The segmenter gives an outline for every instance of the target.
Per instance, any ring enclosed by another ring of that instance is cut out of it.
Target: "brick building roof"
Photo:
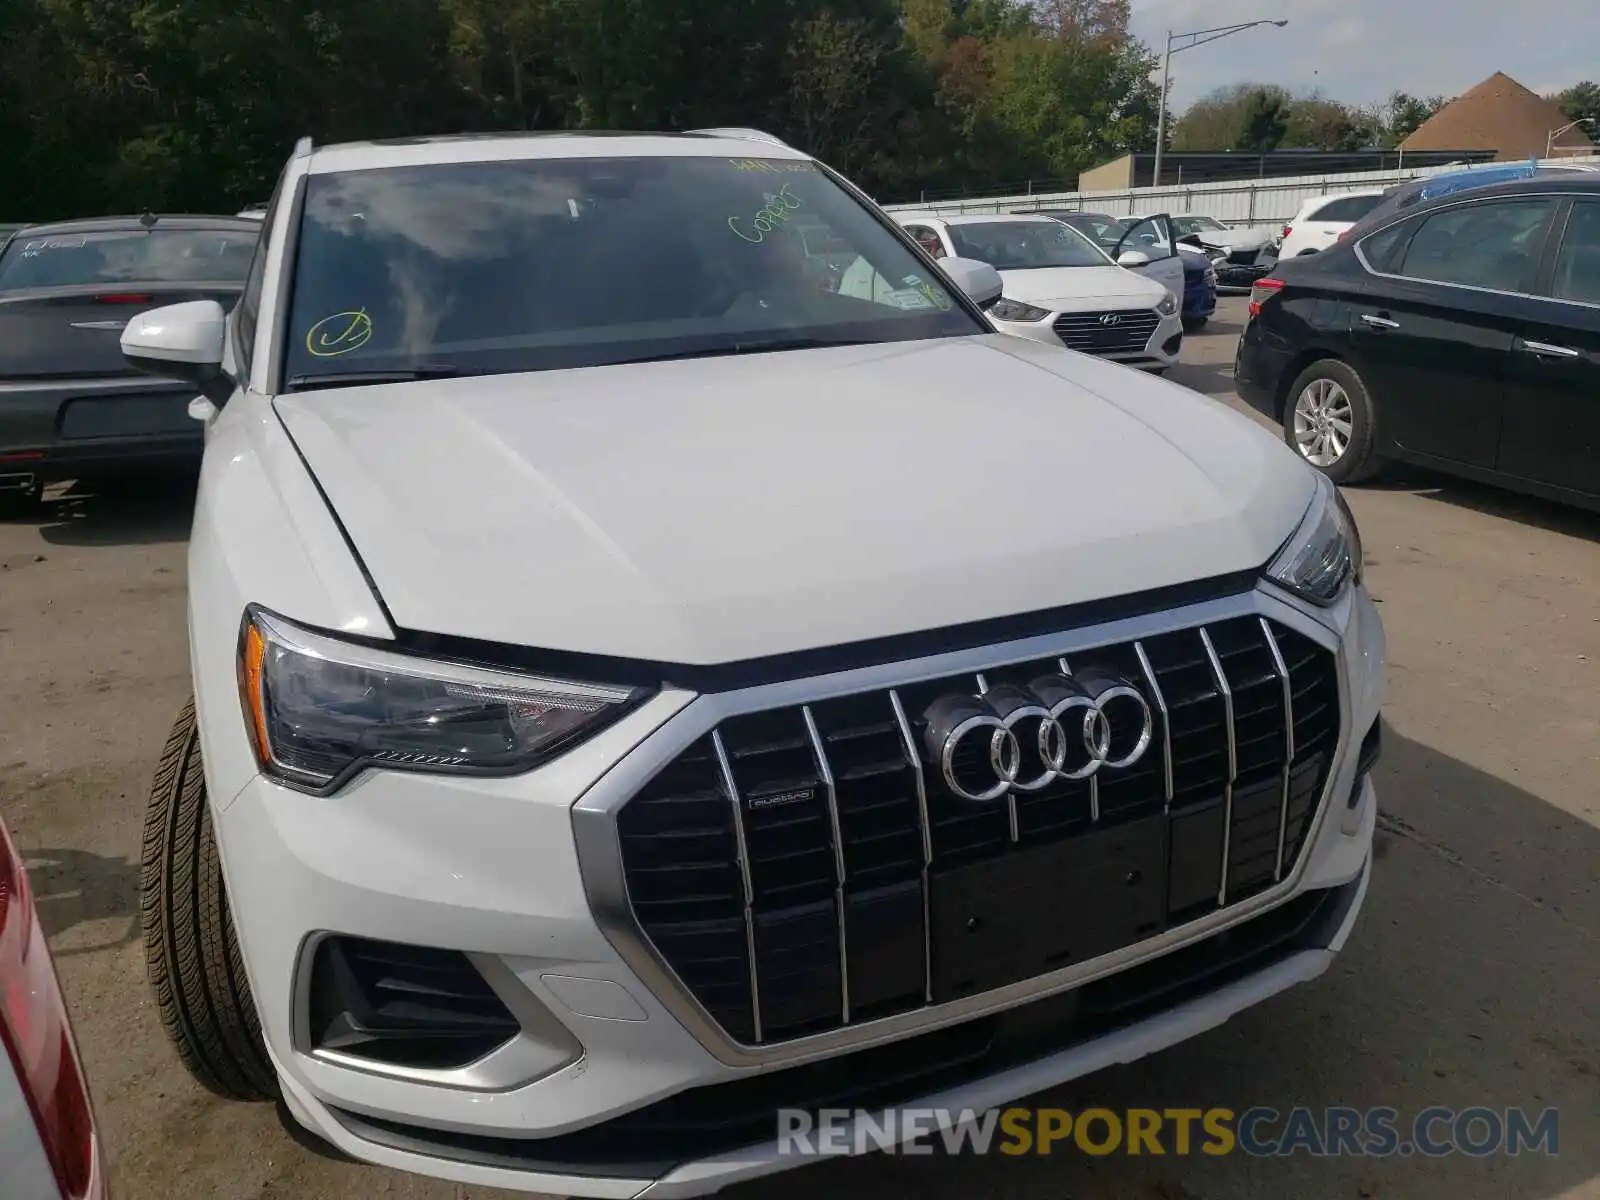
[[[1403,151],[1455,149],[1494,150],[1502,161],[1545,156],[1549,133],[1570,121],[1556,104],[1535,93],[1499,71],[1437,112],[1401,144]],[[1555,153],[1593,152],[1594,144],[1581,126],[1568,130],[1554,139]]]

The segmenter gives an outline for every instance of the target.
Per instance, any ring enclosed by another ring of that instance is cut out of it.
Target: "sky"
[[[1317,89],[1329,98],[1356,105],[1378,103],[1397,90],[1424,96],[1455,96],[1500,70],[1541,95],[1587,78],[1600,82],[1600,2],[1587,0],[1132,0],[1132,31],[1160,56],[1168,31],[1183,33],[1258,19],[1288,18],[1287,28],[1256,28],[1173,55],[1170,104],[1176,112],[1213,88],[1246,81],[1280,84],[1296,94]]]

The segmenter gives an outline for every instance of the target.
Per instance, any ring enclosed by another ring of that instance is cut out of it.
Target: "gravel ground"
[[[1039,1200],[1358,1200],[1460,1200],[1600,1197],[1600,522],[1598,518],[1431,476],[1411,476],[1351,493],[1391,643],[1389,733],[1377,778],[1383,809],[1372,895],[1344,956],[1327,976],[1163,1055],[1085,1079],[1038,1102],[1082,1106],[1390,1105],[1409,1117],[1429,1105],[1561,1108],[1560,1155],[1494,1159],[1090,1158],[1072,1152],[1046,1158],[949,1161],[881,1156],[820,1166],[725,1193],[732,1200],[797,1200],[814,1195]],[[503,1195],[331,1160],[289,1136],[270,1106],[225,1105],[190,1083],[163,1040],[146,986],[137,927],[137,859],[143,798],[169,723],[188,691],[182,594],[190,495],[181,485],[168,494],[56,499],[41,520],[0,524],[0,806],[28,858],[85,1054],[120,1200],[374,1197],[459,1198]],[[1226,299],[1210,330],[1191,339],[1173,379],[1232,402],[1229,374],[1243,301]]]

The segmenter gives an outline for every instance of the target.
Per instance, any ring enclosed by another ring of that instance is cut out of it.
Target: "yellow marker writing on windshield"
[[[320,320],[308,330],[305,341],[308,352],[317,357],[331,357],[346,354],[358,349],[369,341],[373,332],[372,320],[364,309],[337,313]]]

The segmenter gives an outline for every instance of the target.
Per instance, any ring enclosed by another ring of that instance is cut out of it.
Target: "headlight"
[[[1050,311],[1010,299],[1002,298],[988,310],[990,316],[996,319],[1017,322],[1040,322],[1050,315]]]
[[[246,612],[239,648],[239,685],[247,723],[261,770],[304,790],[329,793],[363,767],[483,775],[521,773],[596,731],[646,694],[643,689],[585,684],[420,658],[316,634],[254,608]]]
[[[1329,606],[1337,602],[1349,585],[1360,581],[1363,563],[1363,549],[1355,520],[1335,485],[1324,476],[1319,476],[1318,494],[1301,525],[1267,570],[1268,577],[1276,584],[1319,605]]]
[[[1176,298],[1168,291],[1157,306],[1156,311],[1163,317],[1174,315],[1178,310],[1178,303]]]

